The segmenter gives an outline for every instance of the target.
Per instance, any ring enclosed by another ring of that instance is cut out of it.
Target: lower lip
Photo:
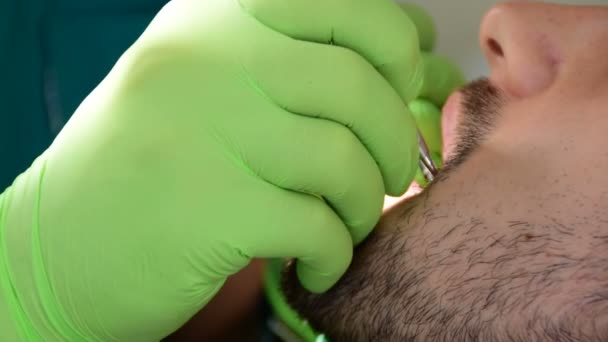
[[[458,124],[458,114],[461,98],[460,92],[453,92],[448,98],[442,109],[442,120],[441,124],[442,128],[443,152],[443,156],[444,162],[449,157],[454,147],[456,129]]]

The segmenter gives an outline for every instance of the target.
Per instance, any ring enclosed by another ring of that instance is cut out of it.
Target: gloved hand
[[[420,6],[413,4],[400,4],[401,8],[406,12],[416,27],[422,52],[421,57],[424,74],[422,87],[417,98],[408,103],[408,107],[413,115],[419,129],[427,144],[433,160],[438,168],[442,167],[443,161],[442,154],[441,109],[450,94],[465,83],[465,79],[460,69],[448,59],[433,53],[437,36],[434,22],[431,16]],[[421,171],[417,170],[415,181],[422,186],[426,186],[427,182]]]
[[[140,39],[125,54],[98,88],[86,99],[51,146],[0,198],[0,280],[7,309],[24,340],[156,341],[176,329],[210,300],[229,276],[248,264],[252,257],[297,257],[299,278],[310,291],[323,291],[335,283],[349,265],[353,246],[367,235],[380,216],[384,194],[399,195],[408,187],[416,171],[418,156],[414,120],[405,105],[427,88],[415,26],[390,0],[338,1],[314,0],[173,0],[160,12]],[[0,334],[6,336],[12,327],[1,321]]]
[[[425,73],[422,90],[418,98],[409,103],[408,107],[413,115],[417,125],[428,146],[432,158],[438,168],[443,167],[443,162],[442,151],[443,147],[441,127],[441,110],[447,99],[450,94],[465,83],[463,74],[457,67],[446,58],[430,53],[422,52],[422,62],[425,69],[431,71]],[[422,186],[426,186],[427,182],[420,169],[418,170],[415,178],[416,182]]]

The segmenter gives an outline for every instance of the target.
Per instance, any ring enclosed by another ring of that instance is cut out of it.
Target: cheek
[[[596,98],[605,99],[608,95],[608,57],[600,61],[585,57],[586,56],[580,56],[576,63],[560,76],[559,84],[556,87],[555,92],[559,92],[560,96],[555,99],[555,103],[562,103],[567,104],[581,102],[583,99],[587,101]],[[598,108],[598,112],[607,113],[604,105],[602,109]],[[585,102],[580,104],[585,107]],[[608,46],[604,49],[608,52]]]
[[[527,156],[521,156],[517,151],[517,147],[512,144],[504,144],[495,136],[491,134],[469,157],[464,163],[450,172],[446,179],[438,183],[431,189],[429,197],[425,204],[432,215],[452,217],[456,220],[464,221],[478,217],[492,217],[497,220],[512,215],[525,215],[531,206],[527,199],[535,187],[536,179],[544,177],[543,173],[536,169],[529,170]],[[444,225],[441,229],[450,229]]]
[[[591,94],[597,94],[598,90],[603,90],[605,97],[608,83],[608,11],[605,11],[603,18],[594,22],[588,21],[587,25],[580,25],[574,34],[578,46],[569,48],[567,60],[563,67],[563,74],[560,81],[565,89],[573,94],[582,94],[583,98],[587,97]]]

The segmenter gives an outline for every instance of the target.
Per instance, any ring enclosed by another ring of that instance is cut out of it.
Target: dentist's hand
[[[421,89],[417,98],[407,104],[425,141],[436,166],[441,168],[443,163],[442,150],[441,117],[441,110],[449,95],[465,83],[465,78],[460,69],[448,59],[433,53],[437,35],[435,26],[432,17],[420,6],[413,4],[398,4],[405,11],[416,27],[422,52],[421,57],[424,76]],[[420,185],[425,186],[427,182],[421,171],[417,170],[415,180]]]
[[[2,197],[4,244],[0,270],[12,314],[26,339],[123,341],[156,340],[175,330],[210,300],[228,277],[246,265],[254,257],[296,257],[300,280],[310,291],[324,291],[334,284],[350,264],[353,244],[360,242],[371,230],[381,213],[384,194],[400,195],[413,180],[418,160],[415,123],[405,104],[425,90],[425,76],[415,26],[391,0],[175,0],[168,4],[97,89],[87,98],[53,144]]]

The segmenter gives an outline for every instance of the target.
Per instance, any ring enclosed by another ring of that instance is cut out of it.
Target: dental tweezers
[[[427,144],[419,130],[417,132],[418,137],[419,157],[419,165],[424,177],[429,183],[433,181],[438,172],[438,169],[433,161]]]

